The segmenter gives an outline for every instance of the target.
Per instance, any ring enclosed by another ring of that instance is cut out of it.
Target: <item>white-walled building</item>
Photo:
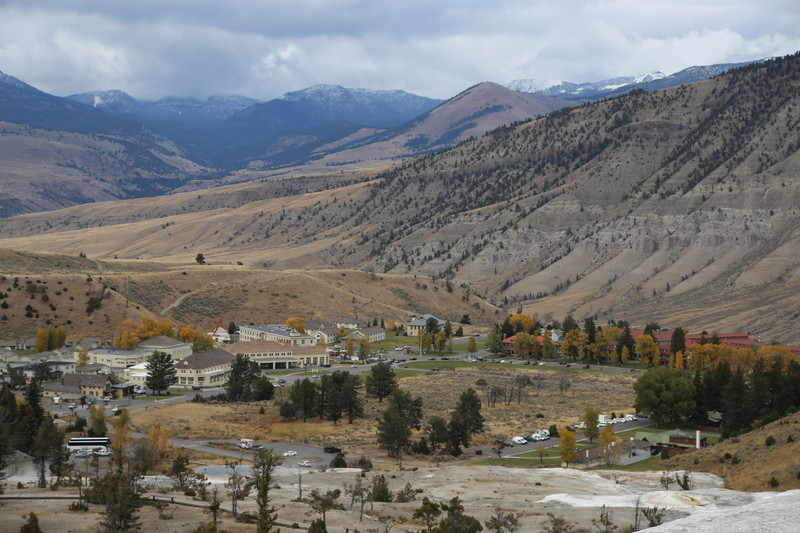
[[[142,363],[146,362],[147,357],[151,356],[154,350],[139,348],[131,350],[103,349],[97,349],[89,350],[88,355],[88,363],[94,363],[106,366],[115,371],[122,371],[126,368]]]
[[[273,341],[290,346],[312,346],[316,345],[316,339],[315,335],[303,334],[277,327],[269,326],[244,325],[239,327],[239,338],[240,342],[262,340],[269,341]]]
[[[272,340],[254,340],[252,341],[241,341],[224,347],[224,349],[234,355],[241,354],[245,355],[252,360],[257,362],[261,368],[272,370],[277,369],[300,368],[313,365],[320,365],[328,363],[328,355],[326,349],[321,346],[312,345],[304,346],[288,346]]]

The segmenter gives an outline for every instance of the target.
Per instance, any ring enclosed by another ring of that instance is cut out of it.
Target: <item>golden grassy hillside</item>
[[[676,457],[659,464],[663,469],[686,470],[709,472],[723,477],[728,488],[741,491],[791,490],[800,488],[800,413],[795,413],[789,416],[743,435],[723,441],[715,445]],[[768,445],[767,440],[771,436],[775,444]],[[774,478],[777,483],[769,483]]]

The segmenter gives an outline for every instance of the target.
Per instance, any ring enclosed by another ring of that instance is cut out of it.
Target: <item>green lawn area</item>
[[[591,470],[607,470],[630,471],[646,471],[659,470],[658,464],[661,460],[660,454],[656,456],[653,456],[648,459],[633,464],[622,466],[616,465],[611,468],[604,466],[593,467]]]
[[[557,467],[561,465],[560,457],[546,457],[541,461],[536,457],[527,458],[519,457],[506,457],[500,460],[495,457],[490,459],[473,463],[477,465],[515,467],[530,468]]]
[[[449,369],[475,367],[500,367],[507,366],[500,363],[492,363],[473,361],[475,362],[464,361],[444,360],[444,361],[439,358],[432,361],[428,360],[421,360],[408,362],[409,367],[424,369],[428,369],[436,367],[442,369]]]

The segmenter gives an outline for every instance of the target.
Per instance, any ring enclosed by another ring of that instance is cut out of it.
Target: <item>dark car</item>
[[[325,445],[322,450],[326,453],[341,453],[341,449],[335,446],[331,445]]]
[[[581,368],[588,369],[590,368],[590,365],[586,364]]]

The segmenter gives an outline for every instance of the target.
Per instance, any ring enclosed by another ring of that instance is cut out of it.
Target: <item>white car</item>
[[[527,444],[528,441],[523,437],[519,436],[517,436],[513,438],[512,441],[514,444]]]
[[[299,463],[297,464],[302,467],[311,467],[311,465],[310,461],[306,460],[305,460],[297,462]]]
[[[295,451],[290,450],[290,451],[283,452],[283,455],[284,457],[297,456],[297,452]]]

